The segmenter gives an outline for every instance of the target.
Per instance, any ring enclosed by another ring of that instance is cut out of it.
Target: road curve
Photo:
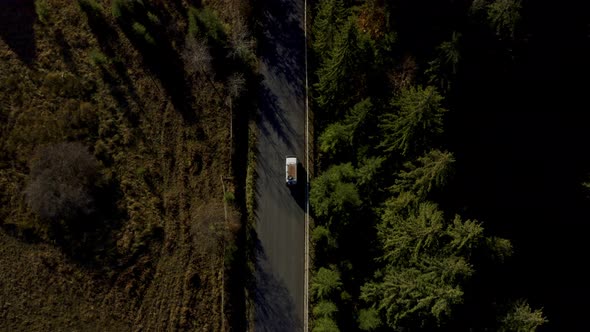
[[[304,291],[304,268],[305,182],[306,176],[303,164],[298,167],[298,186],[294,191],[285,186],[285,155],[295,155],[300,163],[305,162],[305,87],[303,11],[304,0],[262,0],[258,5],[260,9],[262,32],[259,36],[260,72],[263,77],[259,96],[260,118],[258,125],[256,199],[257,203],[256,218],[256,287],[254,295],[255,313],[254,331],[303,331]]]

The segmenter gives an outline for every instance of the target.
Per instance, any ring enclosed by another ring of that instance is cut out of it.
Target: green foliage
[[[375,42],[374,47],[374,52],[375,54],[374,59],[376,68],[383,68],[383,66],[390,66],[395,64],[395,60],[392,54],[394,53],[396,44],[398,39],[397,33],[394,31],[388,31],[380,38],[379,42]]]
[[[452,169],[455,160],[451,152],[442,152],[439,150],[431,150],[423,156],[418,158],[416,162],[409,162],[405,164],[406,170],[402,170],[399,174],[392,189],[393,193],[411,192],[421,199],[426,198],[428,193],[436,188],[438,189],[444,186]]]
[[[385,161],[385,157],[372,157],[363,160],[362,164],[357,170],[357,183],[361,186],[370,186],[374,184],[374,180],[376,176],[379,172],[383,162]]]
[[[92,64],[98,67],[104,66],[110,63],[110,61],[108,57],[97,49],[92,49],[89,54],[89,57]]]
[[[521,20],[520,11],[522,7],[521,0],[496,0],[488,5],[488,20],[498,35],[507,34],[513,38],[518,22]]]
[[[192,7],[189,7],[188,14],[188,34],[192,37],[197,37],[199,34],[199,29],[197,23],[198,12],[196,8]]]
[[[454,31],[451,36],[451,40],[443,42],[437,47],[438,55],[435,59],[429,62],[429,68],[424,72],[429,78],[428,83],[437,85],[443,91],[448,91],[451,86],[451,77],[457,74],[457,67],[461,59],[461,54],[459,46],[459,41],[461,37],[461,33]]]
[[[510,310],[501,321],[502,325],[500,331],[505,332],[533,332],[535,331],[544,324],[549,321],[543,316],[542,309],[533,310],[525,300],[519,300],[513,304]]]
[[[456,73],[456,67],[460,60],[461,56],[459,49],[459,40],[461,37],[461,33],[454,31],[451,36],[451,40],[443,42],[438,48],[438,49],[441,54],[441,58],[443,62],[447,65],[451,66],[453,75]]]
[[[422,200],[413,193],[401,191],[398,196],[388,200],[382,215],[382,222],[377,226],[379,239],[382,245],[383,255],[381,259],[385,264],[385,269],[376,275],[377,280],[366,284],[362,289],[362,298],[370,303],[374,304],[376,309],[384,314],[390,327],[399,329],[412,321],[422,321],[422,327],[432,324],[439,324],[441,320],[450,316],[453,306],[462,302],[463,292],[460,285],[474,272],[467,259],[475,248],[483,242],[483,229],[479,222],[470,220],[464,221],[457,215],[451,223],[446,222],[442,213],[434,203]]]
[[[424,256],[417,265],[409,267],[394,267],[388,268],[381,282],[366,283],[361,290],[361,298],[371,302],[376,302],[378,310],[384,312],[388,325],[392,328],[400,328],[405,326],[408,322],[416,320],[421,322],[421,327],[426,326],[434,320],[436,324],[450,315],[453,306],[462,303],[463,292],[456,282],[472,274],[472,270],[468,263],[462,258],[451,256],[443,258]]]
[[[339,332],[338,326],[334,320],[328,317],[323,317],[316,320],[314,320],[314,323],[312,331],[315,332]]]
[[[94,0],[78,0],[78,3],[81,10],[85,12],[88,16],[95,18],[102,14],[102,7]]]
[[[485,239],[486,246],[491,252],[491,257],[495,260],[501,263],[505,261],[509,257],[513,254],[513,249],[512,245],[510,241],[506,239],[495,237],[490,237]]]
[[[310,284],[310,291],[313,298],[318,300],[322,300],[330,298],[335,292],[341,289],[342,283],[340,280],[340,275],[338,271],[322,267],[318,270],[316,274],[313,278]]]
[[[432,85],[425,88],[419,87],[412,87],[403,89],[398,97],[392,101],[392,105],[396,110],[392,113],[385,114],[382,118],[381,128],[383,132],[383,140],[380,146],[387,152],[397,151],[404,156],[422,150],[429,145],[433,138],[442,133],[443,129],[443,115],[447,110],[441,106],[443,98]]]
[[[48,23],[49,15],[49,6],[46,1],[47,0],[35,0],[35,10],[38,18],[41,23],[46,24]]]
[[[478,244],[483,237],[483,228],[479,222],[475,220],[470,220],[462,221],[459,215],[456,215],[451,226],[447,228],[447,233],[452,240],[449,244],[453,251],[458,252],[465,250],[469,253]]]
[[[342,122],[335,122],[329,125],[319,137],[319,148],[322,153],[332,156],[336,156],[345,150],[350,149],[364,139],[366,139],[365,124],[373,108],[370,98],[366,98],[351,108],[345,118]]]
[[[378,311],[374,308],[367,309],[362,309],[359,311],[359,315],[357,319],[359,325],[359,329],[365,331],[371,331],[376,329],[380,327],[382,323]]]
[[[227,37],[225,28],[218,16],[213,10],[207,7],[201,9],[197,9],[193,7],[189,7],[189,21],[188,32],[190,36],[197,37],[206,37],[210,43],[219,46],[224,46],[227,42]]]
[[[129,20],[133,18],[139,11],[145,8],[143,0],[113,0],[111,8],[113,17],[118,20]]]
[[[46,91],[52,94],[64,97],[80,97],[89,93],[94,89],[92,83],[84,81],[79,77],[67,72],[48,72],[44,78],[42,87]]]
[[[159,17],[155,14],[151,12],[147,12],[147,17],[150,23],[155,26],[161,24]]]
[[[129,1],[125,0],[113,0],[111,10],[112,8],[112,14],[115,19],[122,19],[125,14],[129,11]]]
[[[350,140],[350,144],[358,147],[362,143],[366,143],[367,137],[370,133],[367,132],[367,124],[372,115],[374,108],[370,98],[365,98],[351,108],[346,116],[344,121],[350,132],[351,137]]]
[[[134,22],[132,25],[132,28],[135,34],[144,41],[148,44],[153,46],[157,45],[155,40],[149,32],[148,32],[146,27],[142,24],[138,22]]]
[[[311,232],[311,238],[314,243],[319,244],[321,243],[325,249],[336,248],[337,246],[336,241],[330,232],[326,227],[321,225],[317,225]]]
[[[224,194],[224,198],[225,202],[230,203],[228,204],[233,204],[235,201],[235,196],[233,192],[229,191]]]
[[[362,86],[362,82],[359,82],[357,73],[362,57],[362,50],[360,46],[359,35],[355,22],[350,18],[343,26],[342,30],[336,37],[334,46],[325,62],[319,69],[317,73],[318,77],[318,83],[314,85],[318,92],[317,101],[318,105],[324,109],[332,109],[335,114],[341,114],[340,109],[345,108],[350,105],[351,100],[359,86]]]
[[[314,35],[312,46],[314,50],[319,56],[321,60],[326,59],[332,50],[340,28],[345,20],[347,14],[342,0],[329,0],[318,2],[317,12],[312,29]]]
[[[353,181],[356,177],[354,169],[350,163],[340,165],[333,166],[315,179],[311,188],[310,195],[310,202],[313,207],[315,214],[320,217],[326,217],[335,218],[337,217],[344,218],[348,216],[351,210],[358,208],[362,204],[357,189]]]
[[[319,225],[315,227],[314,228],[311,234],[311,238],[313,242],[317,242],[329,237],[330,233],[328,229],[323,226]]]
[[[387,204],[382,218],[382,222],[378,226],[378,235],[382,241],[384,252],[383,258],[393,264],[397,264],[410,261],[415,261],[419,259],[423,253],[435,253],[440,250],[442,238],[445,234],[445,223],[442,211],[439,210],[436,204],[429,202],[421,202],[416,206],[412,207],[407,214],[397,211],[389,204]]]
[[[320,302],[314,305],[313,308],[313,313],[314,317],[318,318],[323,317],[328,317],[332,318],[337,311],[338,313],[338,309],[335,304],[329,301],[320,301]]]
[[[329,125],[320,136],[318,140],[319,144],[319,150],[325,154],[336,155],[340,152],[346,148],[350,148],[352,135],[350,131],[348,126],[339,122],[336,122]]]

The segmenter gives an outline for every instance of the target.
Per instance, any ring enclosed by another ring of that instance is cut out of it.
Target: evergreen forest
[[[445,1],[327,0],[315,3],[310,44],[312,52],[312,107],[314,115],[317,176],[311,181],[310,198],[315,223],[312,232],[313,272],[310,283],[313,331],[434,331],[571,331],[584,330],[582,294],[589,294],[580,262],[585,256],[585,221],[588,217],[588,193],[583,184],[590,167],[585,149],[588,139],[586,102],[590,32],[589,8],[580,2],[553,3],[545,1],[505,0]]]

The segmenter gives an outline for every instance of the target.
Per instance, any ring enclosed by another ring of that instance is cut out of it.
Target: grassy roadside
[[[246,234],[247,252],[246,254],[248,267],[251,277],[247,290],[247,316],[250,323],[248,327],[250,331],[254,331],[254,300],[253,300],[255,263],[255,247],[256,243],[255,228],[256,221],[255,216],[256,200],[255,196],[256,178],[256,146],[257,142],[256,135],[256,123],[251,120],[248,142],[248,161],[246,181],[246,207],[247,211]]]

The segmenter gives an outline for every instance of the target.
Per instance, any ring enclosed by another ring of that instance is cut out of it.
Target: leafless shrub
[[[182,56],[184,60],[187,72],[192,75],[198,74],[205,75],[213,75],[212,66],[212,57],[208,46],[207,45],[206,41],[198,38],[189,36],[186,41],[184,50]]]
[[[95,159],[82,144],[68,142],[47,146],[37,149],[30,163],[30,181],[25,190],[26,199],[31,209],[44,219],[53,220],[63,219],[67,220],[83,214],[90,214],[93,209],[92,187],[98,175],[98,163]]]
[[[251,37],[250,32],[248,27],[242,18],[237,18],[232,27],[231,34],[230,32],[229,40],[231,47],[230,56],[235,57],[241,57],[247,59],[254,54],[253,52],[255,45],[254,39]]]
[[[231,99],[234,99],[240,96],[241,92],[244,90],[246,81],[242,73],[233,73],[228,79],[227,83],[227,87],[229,94],[228,94]]]

